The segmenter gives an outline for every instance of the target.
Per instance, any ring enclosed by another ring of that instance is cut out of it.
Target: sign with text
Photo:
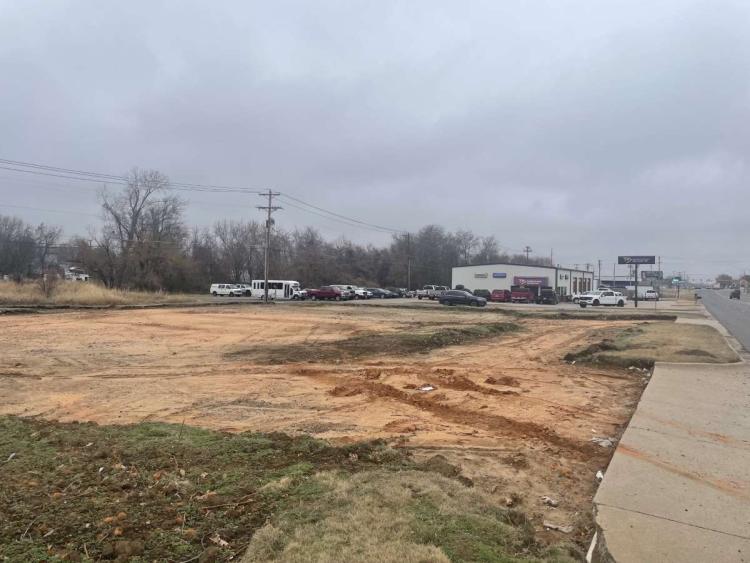
[[[514,276],[514,285],[519,286],[547,286],[549,285],[547,277],[528,277]]]
[[[618,256],[618,264],[625,265],[631,264],[635,265],[646,264],[656,264],[656,256]]]
[[[475,273],[474,276],[476,278],[488,278],[488,274],[486,273]]]
[[[507,273],[503,272],[494,272],[492,275],[493,278],[505,278],[507,277]]]
[[[645,270],[641,272],[642,280],[663,280],[663,271],[651,271]]]

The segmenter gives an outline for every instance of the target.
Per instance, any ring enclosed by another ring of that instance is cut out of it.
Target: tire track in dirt
[[[500,415],[470,411],[440,402],[427,395],[411,394],[386,384],[372,381],[355,381],[336,386],[329,393],[333,395],[349,397],[364,393],[373,398],[388,398],[429,412],[437,417],[455,424],[497,433],[507,436],[524,440],[533,439],[562,448],[577,458],[588,460],[600,454],[595,446],[564,437],[547,427],[530,421],[519,421]]]

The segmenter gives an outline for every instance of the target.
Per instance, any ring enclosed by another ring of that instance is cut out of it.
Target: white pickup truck
[[[596,306],[613,306],[624,307],[628,298],[621,293],[610,290],[604,291],[595,291],[580,295],[578,301],[579,305],[584,308],[589,305]]]
[[[443,292],[448,290],[447,286],[431,285],[425,285],[422,290],[417,290],[416,295],[419,300],[424,298],[432,300],[437,299],[443,294]]]

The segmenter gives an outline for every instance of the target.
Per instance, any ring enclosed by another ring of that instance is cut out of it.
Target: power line
[[[0,158],[1,169],[22,173],[61,178],[71,180],[101,183],[111,183],[123,185],[127,185],[127,180],[125,176],[71,169],[4,159]],[[167,188],[184,191],[202,191],[222,193],[262,193],[262,191],[241,187],[204,184],[170,181]]]
[[[351,222],[378,230],[398,234],[406,234],[407,231],[383,226],[371,223],[330,211],[315,205],[309,203],[288,194],[282,192],[281,197],[295,201],[303,205],[319,211]]]
[[[8,204],[4,204],[0,203],[0,207],[15,208],[57,213],[72,214],[91,216],[99,218],[99,215],[96,214],[77,211],[72,211],[49,209],[41,208],[29,206]]]

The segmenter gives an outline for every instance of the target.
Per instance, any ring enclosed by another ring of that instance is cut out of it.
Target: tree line
[[[119,193],[102,189],[99,194],[103,221],[102,227],[83,236],[75,236],[61,245],[62,230],[58,227],[28,225],[18,218],[0,216],[0,273],[18,280],[48,272],[51,256],[59,263],[74,263],[109,287],[181,292],[205,292],[210,283],[224,282],[237,283],[263,278],[265,238],[265,224],[255,221],[217,220],[211,228],[188,227],[183,215],[187,202],[170,191],[169,179],[158,171],[133,169],[127,176],[127,183]],[[495,236],[479,236],[468,230],[449,231],[438,225],[427,225],[411,235],[394,235],[388,246],[360,245],[346,239],[327,240],[312,226],[290,230],[273,227],[270,246],[270,279],[294,279],[309,287],[333,283],[348,283],[365,286],[406,287],[410,268],[412,289],[427,284],[450,285],[452,266],[509,261],[526,263],[526,255],[503,253]],[[550,259],[530,257],[529,264],[550,265]]]

